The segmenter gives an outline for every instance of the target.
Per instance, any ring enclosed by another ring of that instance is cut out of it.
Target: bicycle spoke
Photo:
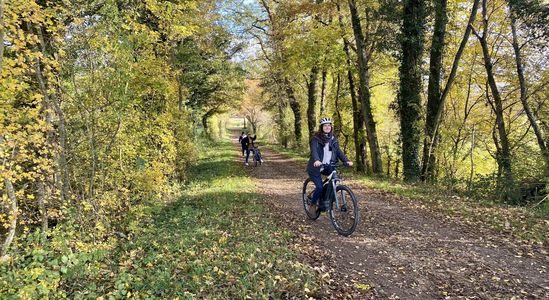
[[[357,225],[359,216],[358,207],[356,200],[352,194],[352,191],[347,187],[343,186],[339,186],[337,190],[335,202],[330,212],[330,216],[332,223],[338,232],[343,235],[348,235],[352,233],[355,229]]]

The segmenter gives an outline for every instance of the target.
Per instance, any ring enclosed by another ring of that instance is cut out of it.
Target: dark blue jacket
[[[241,139],[240,143],[241,143],[243,149],[248,149],[252,148],[249,146],[253,146],[255,139],[256,141],[257,136],[255,134],[253,137],[249,136],[247,136]]]
[[[324,149],[324,145],[318,137],[314,136],[311,140],[310,145],[310,149],[311,153],[309,161],[308,160],[307,171],[309,173],[320,173],[320,168],[315,168],[313,165],[315,160],[323,161]],[[334,164],[338,159],[344,162],[350,161],[341,150],[338,142],[336,138],[332,137],[329,143],[330,150],[332,151],[332,156],[331,160]]]
[[[249,136],[245,136],[247,137],[243,137],[240,141],[241,145],[242,145],[242,149],[248,149],[250,141]]]

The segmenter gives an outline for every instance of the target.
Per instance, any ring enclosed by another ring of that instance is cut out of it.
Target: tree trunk
[[[370,169],[366,154],[366,150],[365,145],[366,141],[364,123],[362,111],[358,104],[356,93],[356,89],[352,72],[349,68],[347,73],[349,82],[349,88],[351,96],[353,112],[353,134],[355,146],[355,156],[357,164],[357,171],[363,173],[370,174]]]
[[[471,135],[471,141],[469,157],[470,159],[470,171],[467,188],[469,194],[470,193],[472,192],[473,183],[474,171],[474,158],[473,153],[474,155],[475,139],[475,128],[473,124]]]
[[[399,171],[400,162],[401,160],[397,158],[396,162],[395,163],[395,169],[394,178],[397,179],[398,179],[399,174],[400,170]]]
[[[355,87],[353,75],[351,70],[348,70],[348,74],[349,86],[351,96],[353,112],[353,134],[355,146],[355,154],[357,165],[357,171],[363,173],[370,175],[370,169],[369,164],[367,159],[366,146],[366,138],[365,129],[362,111],[361,107],[359,106],[356,94],[356,87]]]
[[[516,30],[516,8],[512,5],[512,1],[509,1],[512,33],[512,45],[514,50],[516,67],[520,86],[520,99],[522,103],[524,111],[533,129],[540,149],[545,160],[545,175],[549,177],[549,152],[545,140],[545,134],[538,124],[536,117],[533,113],[527,100],[528,100],[526,79],[525,79],[521,53]]]
[[[386,175],[389,179],[390,177],[390,172],[391,168],[392,156],[391,152],[388,146],[385,147],[385,148],[387,155],[387,162]]]
[[[321,74],[321,78],[322,82],[321,83],[321,88],[320,107],[320,115],[321,117],[324,116],[326,109],[326,89],[327,83],[326,85],[327,79],[327,70],[324,68]]]
[[[482,36],[475,32],[476,35],[481,45],[483,54],[485,68],[488,82],[494,102],[494,112],[496,115],[496,123],[500,146],[499,156],[497,160],[503,174],[505,181],[502,186],[504,190],[504,196],[507,201],[512,200],[514,189],[514,182],[512,172],[510,146],[505,126],[503,103],[493,72],[493,66],[487,41],[488,26],[487,11],[487,0],[483,0],[482,4],[483,24],[483,32]]]
[[[434,30],[431,47],[430,58],[427,110],[426,117],[424,146],[423,150],[422,169],[421,177],[422,181],[436,181],[434,174],[436,159],[436,151],[431,151],[436,148],[437,141],[434,134],[435,129],[436,113],[440,109],[441,91],[442,61],[444,54],[444,44],[447,20],[447,0],[441,0],[439,1],[434,1],[435,9],[435,17]]]
[[[334,100],[335,117],[334,123],[336,131],[339,134],[343,133],[343,122],[341,114],[339,102],[341,85],[341,77],[339,73],[338,73],[336,77],[332,78],[336,81],[335,84],[336,88]]]
[[[58,118],[61,123],[58,127],[59,131],[58,134],[63,140],[63,145],[61,145],[60,150],[55,158],[58,167],[54,171],[54,183],[59,179],[59,184],[53,184],[58,186],[60,194],[62,200],[66,199],[67,193],[67,163],[66,163],[64,147],[66,135],[65,129],[64,116],[60,107],[59,95],[50,95],[47,79],[43,75],[41,63],[40,59],[36,59],[34,66],[39,89],[43,97],[42,105],[41,109],[44,114],[46,123],[54,127],[52,113],[50,109],[59,114]],[[48,218],[46,206],[48,196],[52,194],[48,190],[48,186],[46,182],[49,176],[46,172],[37,182],[37,202],[39,209],[42,226],[41,230],[44,238],[46,237],[48,226]],[[37,26],[36,33],[40,41],[41,51],[45,57],[49,56],[47,51],[45,38],[41,28]],[[46,134],[46,139],[50,149],[56,149],[56,139],[53,130],[49,130]],[[31,33],[33,32],[32,27],[27,22],[27,30]]]
[[[44,98],[42,105],[46,115],[46,122],[50,124],[53,128],[57,128],[57,139],[53,131],[47,132],[47,140],[50,147],[55,155],[54,159],[57,165],[54,171],[54,181],[59,190],[61,202],[64,202],[68,197],[68,188],[69,184],[68,171],[68,165],[66,156],[67,142],[67,134],[64,113],[61,107],[61,98],[60,83],[57,84],[57,93],[50,94],[49,89],[50,87],[46,78],[43,73],[40,59],[35,60],[35,71],[40,90]],[[51,52],[53,51],[47,45],[52,44],[47,42],[43,27],[37,26],[36,33],[40,42],[40,50],[43,55],[50,58],[55,59]],[[54,125],[52,113],[48,111],[52,108],[57,120],[57,126]],[[27,22],[27,31],[33,32],[31,25]],[[47,187],[44,183],[45,195],[51,195],[48,191]]]
[[[201,121],[201,122],[203,126],[205,135],[210,138],[209,133],[209,128],[208,121],[210,117],[217,113],[218,108],[213,108],[209,110],[202,116]]]
[[[363,150],[365,142],[365,133],[364,122],[362,118],[362,110],[359,106],[356,94],[356,89],[353,74],[353,66],[349,48],[349,43],[343,34],[345,30],[343,23],[342,16],[340,12],[340,6],[336,2],[336,6],[338,11],[338,18],[344,44],[343,46],[346,55],[347,75],[349,86],[349,90],[352,102],[353,116],[353,136],[355,148],[355,158],[356,170],[361,173],[369,173],[369,167],[366,158],[365,151]]]
[[[288,79],[285,79],[285,86],[286,92],[289,102],[289,104],[294,116],[294,132],[296,140],[297,147],[301,146],[302,139],[301,126],[301,108],[299,103],[295,97],[295,94],[293,88],[290,83]]]
[[[60,197],[61,202],[65,202],[69,197],[69,175],[67,157],[67,136],[66,125],[63,111],[61,107],[60,98],[61,93],[59,89],[58,92],[52,99],[52,103],[56,114],[58,119],[58,137],[59,141],[58,158],[58,166],[61,178]]]
[[[4,240],[0,248],[0,262],[5,255],[6,255],[15,235],[17,223],[18,213],[18,206],[17,199],[14,187],[12,182],[6,174],[3,184],[5,188],[5,192],[10,203],[7,207],[3,208],[3,210],[8,217],[10,222],[9,223],[8,231]],[[2,135],[0,135],[0,144],[7,143]],[[12,157],[14,157],[16,152],[17,144],[13,149]],[[4,159],[4,163],[2,167],[6,168],[6,159]]]
[[[369,77],[368,55],[357,9],[355,0],[349,0],[349,5],[353,30],[355,37],[357,50],[359,74],[359,94],[361,101],[365,123],[372,164],[373,173],[379,175],[383,175],[383,167],[381,159],[381,153],[379,147],[376,130],[376,125],[373,116],[370,102]]]
[[[335,116],[336,134],[339,136],[343,136],[343,152],[347,154],[347,148],[349,137],[349,135],[344,133],[343,126],[343,120],[341,115],[341,111],[339,101],[340,98],[341,80],[340,74],[338,74],[336,78],[334,78],[336,81],[335,104]]]
[[[252,127],[252,133],[253,131],[256,135],[257,133],[257,121],[254,121],[252,117],[251,116],[247,116],[245,117],[249,120],[248,121]]]
[[[207,136],[208,134],[208,118],[204,115],[201,120],[202,125],[203,125],[204,132]]]
[[[5,178],[4,183],[7,195],[10,202],[10,207],[6,211],[10,219],[10,223],[9,227],[8,232],[0,250],[0,258],[6,255],[15,235],[17,222],[18,213],[18,209],[17,200],[14,188],[12,183],[9,179]]]
[[[404,0],[402,34],[402,58],[400,70],[400,84],[399,107],[402,142],[403,165],[404,181],[413,182],[420,180],[419,147],[420,138],[421,98],[422,85],[421,78],[421,63],[423,49],[424,23],[424,2],[421,0]]]
[[[279,129],[279,133],[280,141],[284,148],[287,149],[288,147],[288,136],[287,132],[284,127],[285,113],[285,106],[283,102],[284,101],[278,101],[278,119],[277,121],[280,127]]]
[[[90,119],[87,125],[88,132],[89,136],[90,154],[92,162],[89,183],[89,200],[92,201],[92,206],[93,204],[96,209],[94,196],[95,194],[95,182],[96,172],[98,161],[97,145],[96,128],[95,109],[92,109],[90,115]]]
[[[317,104],[316,89],[317,81],[319,70],[316,64],[311,68],[309,79],[307,86],[308,100],[307,115],[307,121],[309,133],[309,138],[312,138],[316,130],[316,102]]]
[[[44,239],[45,240],[47,234],[48,226],[48,217],[46,205],[47,198],[46,194],[46,190],[44,182],[41,178],[37,183],[37,200],[40,213],[41,221],[41,232]]]
[[[426,135],[423,156],[423,169],[422,174],[425,174],[425,169],[428,168],[430,161],[431,153],[436,153],[436,143],[444,105],[455,78],[461,57],[463,53],[471,32],[473,24],[475,20],[480,0],[474,0],[467,27],[465,31],[452,65],[451,71],[443,91],[438,102],[438,109],[434,112],[428,112],[428,118],[426,125]],[[434,114],[434,118],[432,121],[428,119]],[[428,127],[432,127],[432,129],[427,129]],[[428,165],[424,165],[426,161]]]

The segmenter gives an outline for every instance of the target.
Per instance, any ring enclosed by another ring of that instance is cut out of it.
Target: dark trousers
[[[315,186],[315,188],[311,202],[317,204],[322,194],[323,183],[322,179],[321,174],[320,172],[308,172],[308,174]]]
[[[313,194],[312,201],[312,203],[319,204],[319,202],[318,202],[322,195],[323,185],[323,181],[321,175],[325,175],[326,176],[330,175],[333,170],[333,168],[329,166],[325,167],[321,173],[320,169],[316,169],[308,171],[308,174],[315,186],[315,190]]]
[[[318,204],[318,198],[319,200],[321,195],[322,197],[322,178],[320,175],[320,173],[316,174],[309,174],[309,176],[313,181],[315,185],[315,191],[313,194],[313,199],[311,199],[311,202],[315,204]]]
[[[243,154],[245,151],[246,157],[245,162],[248,163],[249,156],[250,154],[250,150],[246,148],[247,149],[243,149]]]

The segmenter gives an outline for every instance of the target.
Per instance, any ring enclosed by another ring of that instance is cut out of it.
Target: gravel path
[[[343,182],[352,187],[359,200],[361,212],[361,221],[355,233],[349,237],[338,236],[325,213],[316,221],[309,221],[302,210],[301,193],[302,181],[306,178],[305,165],[264,147],[262,151],[266,163],[259,167],[244,167],[249,175],[256,180],[258,189],[281,225],[295,232],[294,247],[302,253],[303,260],[315,268],[325,283],[315,298],[384,299],[510,299],[514,296],[518,299],[549,299],[549,278],[547,274],[549,263],[547,249],[539,247],[534,251],[529,247],[507,240],[498,234],[457,224],[445,217],[415,207],[407,200],[391,194],[369,189],[350,180]]]

